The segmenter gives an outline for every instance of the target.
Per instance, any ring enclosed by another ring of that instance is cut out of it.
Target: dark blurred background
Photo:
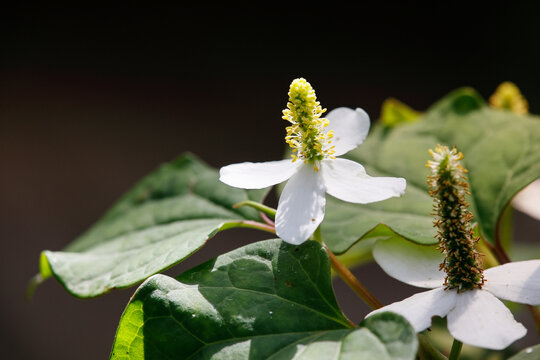
[[[304,76],[314,87],[323,106],[329,109],[339,106],[363,107],[375,121],[385,98],[394,97],[421,111],[449,92],[461,86],[472,86],[487,98],[502,81],[515,81],[529,101],[532,113],[540,112],[539,64],[540,2],[490,2],[483,3],[461,2],[424,4],[382,2],[378,5],[357,3],[354,7],[320,7],[307,2],[298,10],[287,4],[281,7],[186,7],[155,4],[106,7],[34,7],[23,4],[0,12],[0,218],[1,256],[0,340],[3,359],[107,359],[118,321],[134,289],[120,290],[96,299],[82,300],[70,297],[54,279],[42,284],[31,303],[23,300],[26,283],[38,270],[38,255],[42,249],[59,250],[95,222],[121,194],[158,165],[188,150],[198,155],[215,168],[234,162],[279,159],[282,155],[285,123],[281,118],[291,80]],[[218,254],[267,236],[251,230],[233,231],[219,234],[201,252],[166,273],[173,275]],[[355,271],[383,302],[396,301],[414,290],[384,276],[373,263]],[[369,311],[338,279],[335,286],[346,313],[357,322]],[[534,229],[521,236],[537,237],[539,226],[532,219],[518,216],[517,221]],[[521,344],[539,342],[529,323],[530,337]],[[380,281],[394,285],[391,293],[376,284]]]

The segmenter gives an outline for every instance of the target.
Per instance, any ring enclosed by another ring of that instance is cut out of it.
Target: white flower
[[[526,328],[515,320],[511,312],[498,298],[514,302],[540,306],[540,260],[533,260],[509,263],[484,270],[484,283],[481,289],[475,289],[459,292],[455,289],[446,290],[443,284],[446,274],[438,270],[444,256],[433,246],[421,246],[397,238],[388,240],[381,240],[376,243],[373,252],[375,260],[387,274],[407,284],[432,290],[422,292],[369,313],[367,317],[384,310],[394,312],[406,317],[418,333],[431,326],[431,318],[435,316],[446,317],[448,329],[452,336],[463,343],[479,347],[498,350],[503,349],[526,334]]]
[[[301,244],[311,236],[323,220],[326,200],[325,193],[345,201],[364,204],[383,200],[404,194],[406,183],[404,178],[380,177],[372,177],[367,174],[363,166],[351,160],[334,158],[350,151],[363,142],[368,133],[370,124],[369,117],[363,109],[338,108],[328,113],[326,119],[319,117],[324,111],[316,100],[314,91],[304,79],[297,79],[291,85],[288,108],[284,112],[284,118],[293,124],[287,128],[286,142],[293,148],[293,159],[259,163],[246,162],[223,167],[220,171],[220,180],[230,186],[248,189],[262,189],[289,180],[283,190],[279,200],[275,222],[277,235],[285,241],[292,244]]]

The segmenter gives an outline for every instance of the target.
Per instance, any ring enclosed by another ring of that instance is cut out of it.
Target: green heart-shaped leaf
[[[404,197],[367,205],[348,204],[332,198],[328,200],[325,220],[322,227],[325,242],[335,253],[342,253],[360,239],[369,238],[373,229],[383,227],[389,237],[397,235],[421,244],[436,244],[435,230],[432,226],[432,200],[428,194],[426,180],[429,170],[424,166],[430,158],[428,151],[438,144],[457,147],[464,155],[463,165],[469,170],[470,195],[468,199],[474,216],[483,237],[493,243],[497,236],[497,223],[505,207],[517,192],[540,176],[540,118],[532,115],[517,115],[508,111],[492,109],[471,89],[465,88],[453,92],[434,105],[413,123],[404,123],[389,130],[377,123],[364,143],[346,156],[364,165],[372,176],[385,176],[404,177],[407,181],[407,188]]]
[[[111,355],[112,359],[136,358],[153,359],[173,358],[180,359],[320,359],[414,359],[417,347],[417,338],[414,331],[404,318],[392,313],[386,313],[366,319],[359,328],[353,328],[339,309],[332,289],[328,255],[318,242],[309,241],[301,246],[293,246],[276,239],[251,244],[220,256],[185,273],[175,279],[162,275],[155,275],[140,286],[128,305],[120,321]]]
[[[217,171],[204,164],[192,155],[184,155],[172,162],[163,165],[142,180],[122,197],[94,226],[61,251],[44,251],[40,260],[41,277],[45,278],[54,275],[71,294],[80,297],[91,297],[103,294],[111,289],[129,287],[181,261],[197,250],[220,229],[238,226],[247,226],[243,221],[260,219],[255,209],[246,208],[232,209],[233,204],[248,200],[261,201],[265,191],[249,191],[231,188],[219,182]]]

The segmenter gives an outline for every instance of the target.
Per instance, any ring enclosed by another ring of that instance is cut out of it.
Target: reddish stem
[[[331,263],[331,265],[334,270],[346,283],[368,306],[374,310],[383,307],[382,303],[376,299],[374,295],[370,293],[367,289],[350,271],[347,267],[342,264],[339,260],[327,246],[323,242],[323,245],[329,256]]]

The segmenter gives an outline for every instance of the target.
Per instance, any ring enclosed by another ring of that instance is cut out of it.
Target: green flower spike
[[[472,216],[464,196],[469,193],[467,180],[465,175],[467,171],[461,165],[460,161],[463,157],[462,153],[458,153],[455,147],[451,150],[445,146],[438,145],[434,151],[430,150],[433,160],[427,162],[427,166],[431,168],[432,174],[428,178],[428,184],[430,188],[430,194],[435,200],[434,208],[436,219],[433,224],[438,228],[437,237],[439,241],[439,247],[445,255],[445,259],[440,265],[440,270],[444,270],[446,274],[445,285],[447,289],[456,289],[460,291],[469,290],[473,288],[481,288],[484,283],[481,264],[481,255],[476,251],[475,246],[479,239],[474,236],[471,224]]]

